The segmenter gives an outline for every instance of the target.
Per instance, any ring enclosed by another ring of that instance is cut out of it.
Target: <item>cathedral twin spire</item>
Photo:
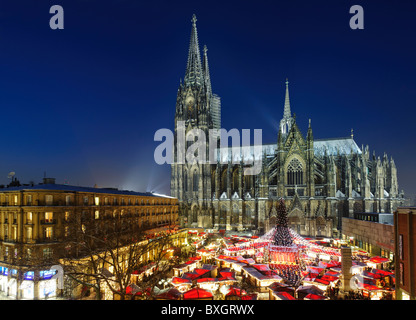
[[[208,95],[212,94],[211,90],[211,84],[209,72],[207,52],[208,50],[205,45],[203,51],[204,49],[203,63],[201,63],[201,58],[199,46],[198,36],[196,24],[197,19],[195,13],[192,18],[192,25],[190,43],[186,71],[184,81],[185,85],[194,85],[198,86],[205,85]]]
[[[286,81],[286,91],[285,95],[284,112],[283,119],[287,119],[291,118],[290,100],[289,97],[289,82],[287,78]]]
[[[201,61],[201,52],[199,46],[198,34],[196,24],[197,19],[194,13],[192,17],[192,24],[191,33],[186,70],[183,83],[181,82],[178,90],[177,119],[183,118],[188,120],[191,119],[197,120],[198,125],[210,127],[220,128],[221,108],[221,104],[220,97],[212,92],[212,88],[208,62],[208,50],[206,46],[203,47],[203,56]]]
[[[285,97],[284,110],[283,117],[280,122],[280,130],[281,134],[285,135],[289,132],[293,122],[293,120],[290,107],[289,90],[289,83],[287,78],[286,80],[286,90]]]

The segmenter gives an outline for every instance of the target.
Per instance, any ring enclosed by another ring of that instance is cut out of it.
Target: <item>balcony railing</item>
[[[57,222],[57,220],[55,219],[44,219],[40,220],[40,223],[43,224],[56,224]]]

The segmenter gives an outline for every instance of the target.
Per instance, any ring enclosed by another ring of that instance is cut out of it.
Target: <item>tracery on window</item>
[[[302,185],[303,183],[303,168],[301,163],[297,158],[293,158],[290,162],[287,168],[287,184],[290,185]]]

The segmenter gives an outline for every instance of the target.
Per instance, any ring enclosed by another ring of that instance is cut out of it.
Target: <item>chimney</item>
[[[55,178],[45,178],[47,177],[43,178],[43,184],[55,184]]]

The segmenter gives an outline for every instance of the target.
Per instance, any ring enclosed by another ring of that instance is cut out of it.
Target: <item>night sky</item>
[[[277,125],[283,114],[285,79],[289,78],[291,107],[305,136],[310,117],[315,139],[349,136],[353,127],[357,145],[367,145],[381,157],[386,153],[394,158],[398,169],[399,187],[412,199],[416,193],[415,145],[416,59],[416,3],[412,1],[211,1],[53,0],[14,1],[4,0],[0,4],[0,106],[2,122],[0,128],[0,184],[10,183],[6,175],[13,170],[21,183],[40,182],[44,175],[56,178],[56,182],[84,186],[115,187],[138,191],[152,191],[169,194],[170,165],[158,166],[152,157],[155,149],[154,133],[161,128],[173,129],[176,97],[180,78],[184,78],[191,28],[191,16],[196,13],[200,47],[207,45],[213,91],[222,98],[222,128],[263,129],[263,143],[277,142]],[[64,8],[64,30],[52,30],[49,26],[49,8],[56,3]],[[350,7],[357,4],[364,8],[364,30],[353,30],[349,28]]]

